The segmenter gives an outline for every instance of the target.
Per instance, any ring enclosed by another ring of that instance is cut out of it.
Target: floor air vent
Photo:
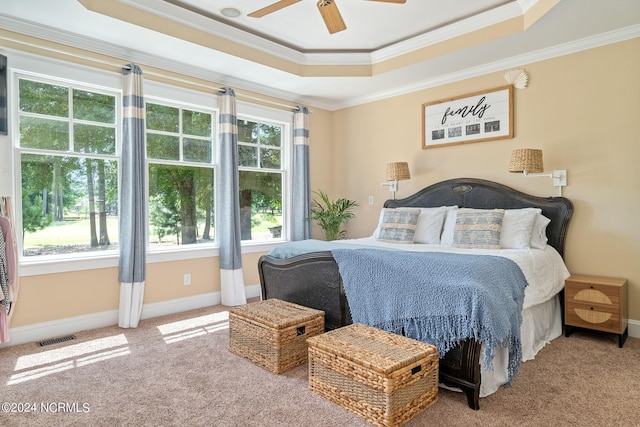
[[[76,339],[77,338],[73,335],[66,335],[68,336],[59,337],[41,341],[37,343],[39,345],[38,346],[42,347],[50,345],[64,342]]]

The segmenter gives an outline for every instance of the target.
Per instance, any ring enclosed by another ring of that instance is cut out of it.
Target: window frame
[[[63,254],[39,255],[25,257],[23,243],[22,180],[22,154],[31,154],[47,156],[83,158],[108,160],[118,162],[118,180],[120,175],[121,147],[122,128],[119,124],[122,120],[121,115],[122,91],[100,85],[75,80],[65,79],[52,75],[21,71],[13,71],[10,80],[12,84],[12,129],[16,130],[12,134],[14,197],[16,231],[19,266],[27,268],[27,274],[21,271],[21,275],[30,275],[30,266],[50,265],[57,264],[63,266],[76,262],[86,261],[92,265],[95,260],[99,263],[104,260],[115,258],[117,266],[118,249],[113,249]],[[114,125],[73,118],[73,111],[69,111],[67,116],[53,119],[67,123],[69,130],[69,146],[67,150],[40,149],[20,146],[20,116],[42,118],[43,114],[27,112],[20,114],[20,79],[47,84],[64,86],[69,88],[68,101],[73,99],[73,90],[88,91],[115,97],[115,112]],[[115,132],[115,154],[84,153],[73,151],[74,124],[91,125],[98,124],[105,127],[113,128]],[[60,271],[71,271],[63,267]],[[118,201],[120,191],[118,187]],[[98,267],[81,268],[89,269]]]
[[[290,206],[289,201],[292,193],[290,175],[293,139],[292,134],[293,113],[291,113],[291,123],[282,122],[281,120],[272,119],[268,119],[251,114],[236,113],[238,120],[246,120],[255,122],[259,124],[264,124],[278,126],[282,127],[280,151],[281,150],[280,169],[268,168],[263,168],[259,165],[260,161],[260,150],[258,150],[258,166],[242,166],[238,165],[238,171],[277,173],[281,174],[282,184],[282,230],[281,237],[264,240],[241,240],[241,246],[250,246],[273,243],[280,243],[289,240],[289,233],[291,216],[287,209]],[[250,144],[259,147],[262,144]]]
[[[18,111],[19,107],[17,77],[70,86],[77,89],[116,95],[116,161],[120,164],[122,145],[122,77],[120,73],[88,67],[80,67],[72,63],[24,52],[12,54],[8,77],[10,102],[8,117],[12,130],[19,129]],[[30,276],[105,268],[117,267],[119,254],[117,250],[31,257],[22,257],[22,209],[20,201],[22,196],[21,154],[27,150],[19,147],[19,135],[14,130],[10,135],[10,176],[13,181],[14,211],[19,249],[18,259],[21,276]],[[283,177],[282,209],[283,213],[283,231],[281,240],[247,241],[241,242],[243,254],[266,252],[273,249],[289,238],[288,231],[291,218],[291,175],[293,144],[293,111],[269,107],[237,100],[237,117],[265,123],[283,125],[282,155],[280,172]],[[162,103],[179,104],[199,110],[216,110],[214,126],[217,130],[218,97],[215,92],[200,91],[147,79],[145,83],[145,101],[155,100]],[[175,261],[219,256],[219,247],[217,242],[213,244],[185,245],[178,249],[156,250],[147,253],[147,263]],[[219,154],[219,146],[216,140],[215,163]],[[220,168],[216,168],[215,183],[219,182],[217,174]],[[219,186],[215,185],[215,196],[218,197]],[[64,152],[64,156],[74,156],[73,152]],[[103,156],[98,154],[90,154],[91,158]],[[148,174],[148,163],[145,159],[146,170]],[[54,150],[53,155],[63,154]],[[200,162],[192,165],[200,168]],[[148,207],[148,196],[145,202]],[[87,157],[80,153],[79,157]]]
[[[185,245],[176,244],[163,247],[150,245],[150,228],[151,230],[149,199],[149,168],[150,164],[186,167],[193,167],[213,169],[214,173],[214,200],[216,200],[219,164],[218,159],[219,146],[217,135],[219,109],[212,107],[208,109],[201,105],[196,105],[189,103],[176,101],[145,94],[145,110],[148,103],[176,108],[180,109],[178,134],[180,147],[179,159],[175,160],[148,158],[145,153],[145,162],[146,182],[145,195],[147,238],[146,246],[147,250],[147,255],[153,258],[155,254],[164,254],[188,252],[192,253],[202,251],[206,253],[213,249],[216,255],[219,246],[217,242],[217,233],[214,234],[214,238],[211,242]],[[181,131],[182,127],[182,114],[183,109],[212,114],[212,158],[210,163],[187,161],[183,160],[183,143],[184,135]],[[170,132],[151,130],[153,134],[164,135],[175,134]],[[217,210],[214,203],[214,215],[217,219]],[[147,131],[145,127],[145,146],[146,142]],[[202,254],[198,257],[211,256]]]

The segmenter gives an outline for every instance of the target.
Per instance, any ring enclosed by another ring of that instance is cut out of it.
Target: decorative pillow
[[[454,230],[456,222],[456,213],[458,209],[458,206],[447,206],[446,209],[445,219],[444,223],[441,237],[440,244],[444,246],[451,246],[453,243]]]
[[[438,207],[436,208],[420,208],[420,214],[417,221],[414,239],[414,243],[429,244],[440,244],[440,237],[446,213],[446,207]],[[414,208],[405,208],[403,207],[399,210],[416,209]]]
[[[385,207],[382,222],[380,225],[380,232],[377,240],[396,243],[413,243],[417,223],[420,213],[420,209],[386,209]]]
[[[458,209],[456,216],[456,224],[454,230],[453,246],[461,248],[473,248],[500,249],[500,235],[504,213],[503,209],[488,210],[478,209]]]
[[[548,240],[546,233],[546,229],[551,220],[540,213],[536,215],[532,230],[530,245],[531,248],[541,249],[545,249],[547,244]]]
[[[541,209],[535,208],[523,208],[521,209],[507,209],[504,214],[500,236],[500,245],[502,248],[517,249],[529,248],[534,223],[537,215],[541,213]]]

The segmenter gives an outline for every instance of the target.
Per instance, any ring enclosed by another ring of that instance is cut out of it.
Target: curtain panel
[[[146,239],[147,241],[145,198],[145,108],[143,88],[143,74],[139,66],[131,64],[122,68],[123,80],[123,139],[120,188],[121,194],[120,209],[119,252],[119,270],[120,292],[118,325],[124,328],[137,328],[142,312],[146,272]]]
[[[219,121],[218,125],[219,139],[219,179],[217,212],[218,216],[216,233],[220,246],[219,252],[221,276],[221,304],[227,306],[234,306],[246,304],[246,293],[242,268],[239,195],[237,119],[236,112],[236,98],[234,90],[230,88],[223,88],[219,94]]]
[[[291,231],[291,240],[295,241],[300,240],[305,240],[310,238],[310,193],[309,160],[309,111],[307,107],[302,106],[298,106],[294,116],[294,143],[292,181],[292,195],[293,199],[292,208]]]

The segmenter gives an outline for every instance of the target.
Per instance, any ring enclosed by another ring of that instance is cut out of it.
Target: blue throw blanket
[[[273,249],[269,254],[271,257],[283,259],[313,252],[330,251],[334,249],[347,248],[353,249],[362,248],[376,248],[376,246],[366,245],[344,241],[324,241],[312,239],[306,239],[308,240],[293,241],[279,246]]]
[[[397,333],[404,332],[406,336],[436,345],[441,356],[462,340],[471,337],[485,344],[483,363],[487,369],[493,369],[492,361],[495,348],[508,346],[509,355],[508,370],[508,383],[516,376],[522,360],[520,331],[524,292],[527,282],[520,268],[512,260],[496,256],[456,254],[452,253],[391,251],[380,249],[333,249],[332,253],[339,267],[354,323],[362,323]]]

